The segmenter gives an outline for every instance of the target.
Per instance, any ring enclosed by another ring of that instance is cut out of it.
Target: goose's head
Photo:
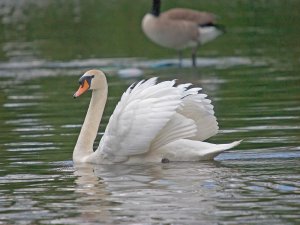
[[[90,70],[86,72],[80,77],[79,82],[80,86],[76,93],[72,96],[75,98],[78,97],[84,93],[88,90],[95,90],[105,88],[107,88],[106,78],[105,75],[102,71],[98,70]]]

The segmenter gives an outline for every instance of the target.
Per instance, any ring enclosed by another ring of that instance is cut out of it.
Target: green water
[[[189,50],[185,52],[184,68],[179,69],[176,65],[176,52],[153,45],[141,32],[140,21],[151,5],[151,0],[129,1],[62,0],[42,1],[28,0],[24,1],[2,0],[0,4],[0,167],[0,224],[300,224],[300,194],[300,75],[299,14],[300,2],[295,0],[285,1],[274,0],[266,1],[196,1],[164,0],[163,9],[177,6],[212,11],[218,14],[220,22],[226,25],[227,33],[213,42],[199,49],[198,68],[190,68]],[[122,165],[73,167],[72,153],[89,101],[90,93],[75,100],[71,96],[78,87],[78,77],[89,68],[100,68],[108,73],[109,97],[95,147],[122,93],[131,83],[144,78],[159,76],[160,80],[177,79],[179,83],[191,82],[202,87],[213,101],[220,128],[220,133],[208,141],[220,143],[243,139],[243,143],[236,148],[220,155],[213,162],[126,166]],[[138,67],[143,73],[142,77],[126,79],[118,76],[120,69]]]

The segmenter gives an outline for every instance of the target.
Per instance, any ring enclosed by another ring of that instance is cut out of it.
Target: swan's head
[[[86,72],[80,77],[79,82],[80,86],[76,93],[72,96],[75,98],[78,97],[84,93],[88,90],[93,90],[100,89],[107,86],[105,74],[102,71],[98,70],[90,70]]]

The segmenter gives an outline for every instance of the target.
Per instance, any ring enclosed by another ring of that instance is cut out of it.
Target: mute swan
[[[181,67],[182,55],[182,50],[189,47],[193,48],[192,53],[192,62],[193,66],[196,66],[196,53],[199,46],[212,40],[223,33],[221,26],[215,24],[215,15],[207,12],[200,12],[195,10],[179,8],[176,8],[160,13],[160,0],[153,0],[151,12],[145,15],[142,21],[142,27],[143,31],[148,38],[157,44],[161,46],[177,50],[179,54],[180,65]]]
[[[202,88],[192,88],[190,83],[175,86],[175,81],[167,81],[156,83],[157,78],[153,78],[131,85],[123,94],[108,122],[105,132],[96,151],[93,151],[93,146],[106,102],[108,88],[105,74],[99,70],[88,70],[79,80],[80,87],[74,95],[74,99],[90,89],[92,89],[92,95],[88,110],[73,152],[73,162],[101,164],[118,163],[134,163],[157,162],[182,161],[194,161],[207,160],[211,159],[223,151],[232,148],[240,143],[240,141],[233,142],[228,144],[211,144],[202,141],[216,134],[218,130],[218,126],[210,100],[207,99],[205,94],[198,93]]]

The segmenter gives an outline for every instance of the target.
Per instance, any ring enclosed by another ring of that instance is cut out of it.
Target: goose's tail
[[[211,24],[207,25],[199,26],[199,39],[198,39],[201,45],[211,41],[213,40],[222,34],[225,33],[225,26],[221,25],[216,25]]]

